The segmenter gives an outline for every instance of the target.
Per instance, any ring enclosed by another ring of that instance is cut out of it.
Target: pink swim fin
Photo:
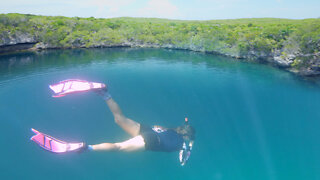
[[[101,89],[106,88],[106,85],[102,83],[93,82],[89,82],[84,80],[74,79],[68,79],[70,80],[65,80],[58,83],[57,84],[49,85],[50,89],[54,91],[54,93],[53,97],[61,97],[66,95],[69,94],[81,92],[85,92],[87,91]]]
[[[62,141],[50,136],[40,132],[32,128],[31,130],[35,133],[35,135],[31,137],[31,140],[35,142],[40,146],[45,149],[51,152],[58,153],[72,152],[80,150],[84,147],[84,143],[83,142],[79,143],[69,143]]]

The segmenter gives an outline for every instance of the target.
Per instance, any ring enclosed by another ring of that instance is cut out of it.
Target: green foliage
[[[14,37],[19,34],[25,33],[36,38],[36,40],[52,47],[72,48],[75,47],[103,47],[123,45],[127,44],[136,45],[144,45],[170,47],[200,51],[214,52],[231,55],[239,57],[245,57],[250,55],[263,56],[272,56],[275,50],[290,53],[298,51],[305,54],[310,53],[316,53],[320,51],[320,19],[291,20],[287,19],[264,18],[258,19],[219,20],[205,21],[186,21],[162,19],[150,18],[113,18],[109,19],[83,18],[76,17],[72,18],[58,16],[54,17],[50,16],[41,16],[17,14],[0,14],[0,43],[5,41],[7,37]]]
[[[296,33],[296,41],[298,41],[301,49],[303,53],[312,53],[319,52],[320,50],[320,21],[312,20],[299,27],[295,33]]]
[[[291,67],[295,68],[299,68],[300,67],[302,63],[301,64],[301,60],[295,59],[293,63],[292,62]]]

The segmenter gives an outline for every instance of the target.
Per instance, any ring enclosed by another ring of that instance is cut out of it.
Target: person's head
[[[189,140],[190,141],[195,139],[195,130],[192,126],[188,124],[188,120],[189,119],[185,118],[185,122],[184,125],[177,127],[176,130],[177,133],[182,135],[185,140]]]

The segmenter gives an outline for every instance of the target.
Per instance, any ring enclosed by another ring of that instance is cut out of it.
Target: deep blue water
[[[308,81],[299,78],[287,72],[265,65],[251,63],[218,56],[185,51],[153,49],[82,49],[78,50],[56,50],[33,53],[19,53],[0,56],[0,150],[2,158],[0,164],[0,179],[160,179],[185,179],[242,180],[279,180],[283,179],[298,180],[304,179],[313,180],[320,180],[320,110],[320,88]],[[109,87],[109,91],[127,116],[141,123],[152,125],[156,124],[168,127],[174,127],[183,123],[184,117],[188,117],[197,132],[193,151],[187,166],[181,167],[178,162],[178,153],[140,152],[133,153],[115,152],[107,152],[57,155],[45,151],[28,139],[32,136],[31,127],[66,141],[84,141],[90,144],[105,142],[116,142],[125,140],[130,137],[114,123],[112,115],[103,100],[94,93],[86,93],[58,98],[52,98],[48,85],[68,78],[76,78],[107,83]]]

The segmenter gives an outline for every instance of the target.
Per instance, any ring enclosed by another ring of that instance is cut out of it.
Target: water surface
[[[265,65],[251,63],[218,56],[185,51],[154,49],[82,49],[78,50],[58,50],[12,54],[0,56],[0,151],[2,155],[0,179],[160,179],[186,179],[241,180],[320,179],[320,141],[320,120],[320,92],[318,87],[291,74]],[[105,142],[117,142],[130,138],[113,121],[112,115],[103,101],[95,93],[87,93],[59,98],[52,98],[48,85],[68,78],[76,78],[107,83],[111,94],[127,116],[142,123],[151,125],[156,124],[168,127],[180,126],[185,117],[189,117],[190,123],[197,129],[196,140],[190,161],[185,167],[180,167],[178,160],[178,153],[164,153],[148,152],[126,153],[120,152],[98,153],[68,154],[57,155],[44,151],[28,139],[32,136],[30,127],[67,141],[84,141],[90,144]]]

